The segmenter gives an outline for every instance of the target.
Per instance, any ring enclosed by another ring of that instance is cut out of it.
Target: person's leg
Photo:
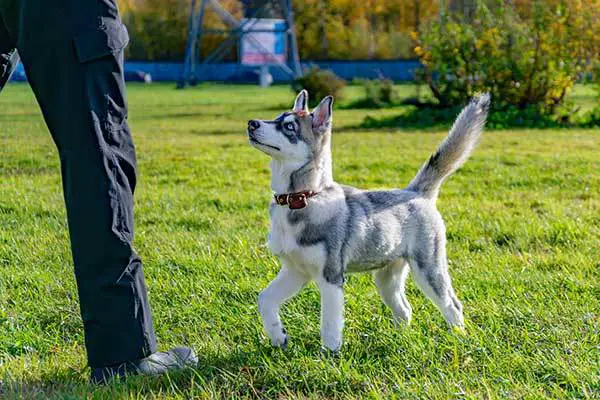
[[[0,92],[1,92],[6,83],[9,81],[11,76],[19,61],[19,57],[16,49],[16,45],[10,36],[7,28],[4,23],[1,11],[0,9]]]
[[[123,49],[127,42],[127,31],[118,19],[98,16],[95,23],[77,33],[69,28],[72,9],[63,2],[48,2],[44,0],[22,0],[14,3],[12,14],[18,18],[16,41],[28,78],[59,151],[70,235],[89,363],[93,367],[107,366],[145,357],[155,352],[156,348],[151,312],[148,302],[141,261],[132,248],[133,233],[133,194],[136,182],[136,166],[135,151],[127,121],[127,108],[123,75]],[[103,4],[95,1],[88,4]]]

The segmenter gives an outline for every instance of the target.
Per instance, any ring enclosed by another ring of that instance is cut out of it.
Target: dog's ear
[[[308,113],[308,93],[307,91],[303,89],[297,96],[293,107],[293,111],[297,113],[299,112],[303,112]]]
[[[331,126],[332,116],[333,96],[326,96],[312,112],[313,118],[312,123],[313,131],[322,134],[329,130]]]

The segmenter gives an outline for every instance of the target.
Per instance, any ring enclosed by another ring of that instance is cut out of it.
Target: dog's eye
[[[287,122],[289,123],[284,124],[284,128],[291,131],[295,131],[295,125],[291,122]]]

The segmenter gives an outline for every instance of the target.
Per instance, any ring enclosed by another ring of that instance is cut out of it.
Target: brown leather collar
[[[303,192],[289,193],[277,195],[278,194],[274,195],[274,199],[277,204],[283,206],[288,205],[292,210],[305,208],[308,204],[308,198],[312,197],[318,194],[318,192],[308,191],[301,191]]]

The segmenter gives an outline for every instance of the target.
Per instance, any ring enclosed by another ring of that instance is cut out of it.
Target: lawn
[[[338,358],[320,352],[318,292],[313,284],[283,308],[282,317],[292,340],[286,351],[271,348],[262,331],[256,304],[257,295],[277,273],[279,265],[266,246],[270,194],[268,158],[246,144],[245,125],[249,118],[270,118],[292,105],[293,95],[287,86],[264,89],[248,86],[207,85],[176,92],[171,85],[129,85],[130,119],[138,151],[140,179],[136,194],[136,247],[144,262],[160,347],[191,344],[201,356],[199,369],[159,379],[134,379],[98,389],[87,384],[88,375],[60,183],[58,156],[28,86],[10,84],[0,97],[0,397],[93,398],[367,397],[372,398],[600,398],[600,129],[516,130],[487,131],[470,161],[443,186],[438,205],[446,221],[451,274],[459,297],[463,301],[468,330],[464,336],[449,332],[439,312],[409,281],[408,295],[414,310],[411,327],[396,327],[368,275],[350,275],[347,282],[345,344]],[[377,117],[393,116],[398,110],[338,110],[334,112],[334,175],[339,182],[366,188],[403,187],[447,132],[438,128],[420,131],[410,129],[362,130],[356,128],[367,114]],[[592,91],[578,86],[573,99],[592,102]],[[360,94],[360,88],[350,88],[346,102]],[[414,92],[413,86],[402,86],[405,96]]]

